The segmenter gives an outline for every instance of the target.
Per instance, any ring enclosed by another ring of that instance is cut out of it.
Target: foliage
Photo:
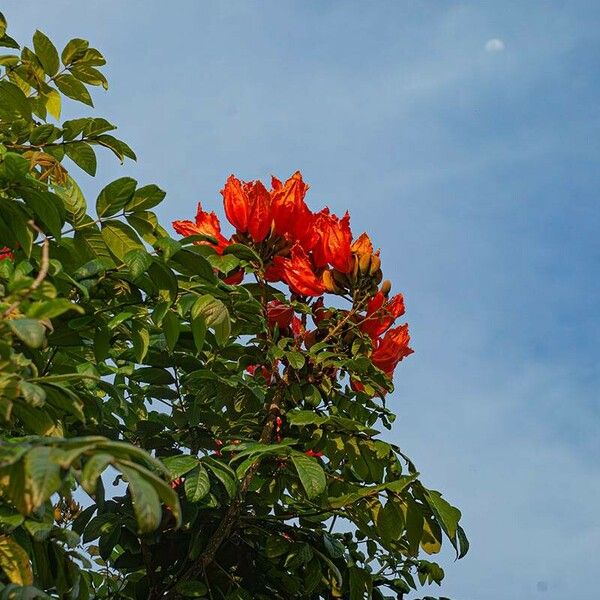
[[[307,188],[299,173],[267,190],[260,182],[244,183],[231,176],[223,189],[225,212],[236,232],[226,239],[216,216],[199,208],[196,220],[174,223],[183,238],[173,239],[151,210],[166,196],[159,187],[122,177],[100,190],[92,215],[72,172],[96,173],[96,151],[103,146],[122,160],[136,158],[127,144],[114,136],[115,126],[100,116],[59,121],[64,98],[93,106],[89,86],[107,87],[101,54],[82,39],[72,39],[61,52],[38,30],[30,50],[6,35],[6,23],[0,15],[0,44],[9,50],[0,59],[0,397],[0,598],[184,598],[233,599],[401,598],[422,585],[443,580],[443,569],[421,555],[438,553],[445,536],[462,557],[469,547],[456,510],[436,491],[425,489],[412,462],[395,445],[383,440],[377,427],[390,428],[394,418],[385,403],[395,365],[410,352],[407,326],[392,327],[405,310],[401,294],[389,299],[390,283],[382,280],[379,256],[365,234],[353,242],[347,215],[340,220],[325,209],[313,214],[303,200]]]

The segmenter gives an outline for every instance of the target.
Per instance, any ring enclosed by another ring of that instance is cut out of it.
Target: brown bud
[[[350,282],[346,274],[336,270],[335,269],[332,273],[334,281],[339,287],[343,289],[347,289],[351,287]]]
[[[344,334],[343,339],[344,344],[350,344],[353,342],[356,337],[355,332],[351,330]]]
[[[355,281],[357,280],[359,272],[359,267],[360,263],[359,258],[355,255],[354,254],[352,258],[353,262],[352,275],[352,280]]]
[[[380,290],[383,294],[386,298],[389,294],[391,290],[391,284],[390,280],[384,280],[381,285],[381,290]]]
[[[328,292],[333,293],[337,293],[340,291],[334,280],[330,271],[326,269],[323,273],[321,278],[323,285]]]
[[[368,254],[364,254],[360,256],[359,261],[359,269],[362,275],[363,274],[367,274],[369,271],[372,258],[372,255]]]
[[[382,273],[381,269],[379,269],[371,275],[372,279],[376,286],[382,281],[383,277],[383,273]]]
[[[370,275],[374,275],[378,270],[380,270],[381,265],[381,261],[378,255],[375,254],[371,256],[371,257],[369,273]]]

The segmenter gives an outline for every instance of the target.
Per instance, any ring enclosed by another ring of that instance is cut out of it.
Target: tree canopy
[[[444,570],[427,556],[438,553],[445,538],[460,558],[469,550],[458,511],[437,491],[424,487],[414,463],[380,431],[391,428],[394,418],[386,403],[397,364],[411,353],[401,294],[391,295],[391,283],[383,278],[380,255],[367,234],[353,237],[349,217],[309,209],[306,184],[299,172],[267,186],[230,176],[220,193],[231,234],[224,232],[212,206],[198,206],[195,220],[177,220],[171,229],[160,224],[153,209],[166,198],[159,186],[124,176],[102,187],[90,209],[76,180],[83,174],[96,176],[96,152],[111,151],[121,163],[137,158],[106,118],[94,116],[60,121],[63,101],[93,105],[91,87],[108,87],[102,54],[83,39],[71,39],[60,53],[45,34],[36,30],[31,47],[21,46],[7,34],[5,18],[0,17],[0,131],[0,599],[41,598],[207,599],[212,600],[405,598],[423,585],[442,582]]]

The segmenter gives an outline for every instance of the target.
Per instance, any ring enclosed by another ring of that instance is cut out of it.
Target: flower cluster
[[[396,319],[404,314],[404,301],[401,294],[388,299],[391,284],[383,279],[379,249],[375,251],[368,235],[364,233],[354,240],[351,229],[349,213],[340,218],[325,208],[316,213],[311,211],[305,201],[308,188],[300,172],[296,172],[284,183],[273,176],[270,191],[259,181],[243,182],[231,174],[221,191],[226,218],[236,231],[228,239],[223,233],[216,213],[205,211],[199,202],[195,222],[184,220],[172,222],[175,229],[179,234],[204,236],[195,243],[211,246],[220,255],[231,244],[245,244],[252,247],[263,263],[256,275],[263,281],[285,283],[295,297],[302,299],[319,298],[313,305],[313,319],[319,321],[318,312],[323,310],[322,296],[326,293],[336,294],[353,301],[351,324],[354,330],[371,339],[371,361],[390,377],[399,361],[411,353],[407,324],[392,328]],[[306,343],[315,339],[315,332],[307,332],[289,304],[275,300],[269,303],[267,313],[268,326],[296,337],[304,336]],[[240,283],[245,275],[241,270],[226,279],[226,283]]]

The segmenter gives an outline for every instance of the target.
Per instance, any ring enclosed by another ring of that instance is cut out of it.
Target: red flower
[[[310,457],[313,457],[318,458],[324,456],[324,453],[320,451],[316,451],[311,449],[307,451],[306,450],[305,454]]]
[[[391,300],[387,301],[383,293],[379,291],[370,300],[368,304],[366,317],[360,325],[360,330],[370,336],[373,340],[382,334],[394,323],[395,319],[404,314],[405,310],[404,300],[402,294],[395,295]]]
[[[178,477],[176,478],[170,482],[170,486],[173,490],[177,491],[181,486],[184,482],[184,478],[182,477]]]
[[[271,370],[267,366],[261,365],[263,366],[257,365],[249,365],[246,370],[250,375],[254,377],[258,374],[264,378],[267,382],[271,381],[273,376]]]
[[[322,283],[313,270],[313,267],[304,249],[297,243],[292,249],[290,258],[276,257],[274,261],[275,269],[279,269],[283,280],[287,283],[292,292],[300,295],[309,296],[319,296],[324,293],[325,289]]]
[[[316,214],[314,221],[314,227],[318,235],[317,240],[312,249],[316,267],[323,267],[330,264],[339,271],[346,273],[352,269],[352,254],[351,250],[352,238],[349,222],[350,217],[347,211],[342,219],[330,213],[328,207]]]
[[[237,231],[243,233],[248,232],[256,243],[266,238],[271,229],[271,198],[269,193],[260,181],[243,183],[231,174],[221,192],[224,200],[224,207],[227,218]]]
[[[305,331],[305,328],[302,322],[298,317],[294,316],[291,323],[292,332],[295,338],[304,335]]]
[[[408,329],[408,324],[404,325],[388,330],[384,337],[377,340],[376,346],[371,357],[373,364],[391,377],[396,366],[403,358],[414,352],[408,345],[410,341]]]
[[[195,223],[188,220],[178,221],[173,222],[174,229],[181,235],[187,236],[199,234],[211,236],[217,240],[217,244],[207,241],[199,241],[198,244],[205,245],[209,245],[215,248],[218,254],[222,254],[224,248],[228,246],[230,242],[221,234],[220,224],[215,212],[210,213],[203,211],[200,201],[198,205]]]
[[[276,282],[284,280],[284,274],[282,262],[284,260],[280,257],[276,257],[274,261],[269,264],[265,270],[264,275],[265,280],[269,282]]]
[[[244,278],[245,273],[244,269],[239,268],[233,271],[225,277],[223,278],[223,282],[229,285],[236,285],[242,282]]]
[[[308,186],[303,182],[301,173],[297,171],[283,184],[276,178],[272,178],[273,191],[271,192],[272,202],[272,212],[275,232],[297,242],[307,251],[311,249],[317,239],[313,227],[314,216],[309,209],[304,200]]]
[[[359,381],[351,379],[350,382],[350,386],[353,391],[358,392],[362,392],[365,390],[365,386]]]
[[[277,323],[280,329],[285,329],[290,326],[292,319],[294,316],[294,311],[292,307],[284,303],[277,300],[272,300],[267,305],[267,319],[269,327],[273,329]]]
[[[14,260],[14,256],[11,250],[7,247],[4,247],[0,249],[0,260]]]

